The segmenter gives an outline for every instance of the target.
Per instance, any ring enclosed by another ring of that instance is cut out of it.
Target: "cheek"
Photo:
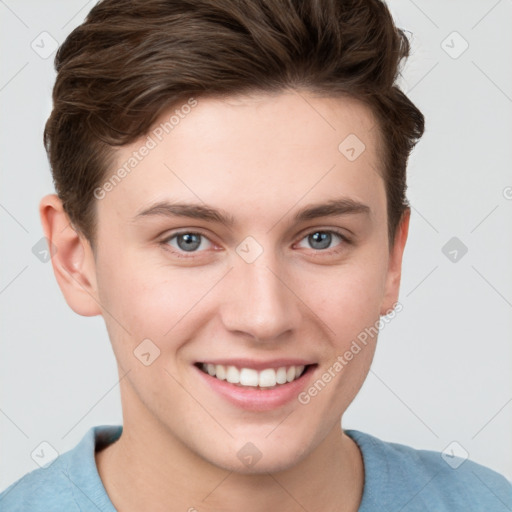
[[[337,272],[336,282],[332,281],[328,293],[321,294],[317,293],[318,315],[329,328],[329,346],[326,350],[324,364],[324,373],[319,376],[318,389],[327,388],[326,392],[318,392],[318,398],[312,400],[320,410],[330,411],[334,419],[338,411],[345,411],[357,394],[367,376],[374,356],[379,330],[380,306],[383,290],[382,267],[374,263],[371,273],[368,266],[351,266]],[[314,388],[311,393],[317,393]]]
[[[342,343],[346,343],[347,339],[357,336],[360,331],[379,320],[380,312],[380,307],[385,288],[386,269],[384,259],[374,258],[360,258],[340,267],[335,270],[331,268],[326,271],[316,273],[302,285],[304,292],[311,302],[312,309],[325,321]]]
[[[174,268],[163,265],[161,261],[153,262],[141,255],[127,253],[113,257],[105,251],[97,266],[98,288],[105,321],[114,349],[119,357],[123,357],[127,364],[134,349],[145,339],[150,339],[164,352],[174,352],[179,349],[181,343],[185,343],[192,332],[191,328],[197,328],[201,313],[201,300],[218,279],[216,272],[206,272],[196,268],[192,269]]]
[[[171,293],[166,285],[152,276],[142,262],[130,259],[129,255],[118,255],[114,257],[105,250],[97,262],[97,279],[99,296],[104,313],[103,315],[113,344],[136,344],[145,338],[154,339],[161,338],[162,334],[171,327],[172,317],[169,313],[175,310],[178,299],[175,293]]]
[[[333,371],[337,375],[334,379],[334,388],[338,390],[330,397],[337,409],[345,409],[357,394],[367,376],[375,351],[379,331],[380,307],[385,288],[387,261],[384,253],[381,258],[376,256],[380,253],[376,250],[368,252],[369,257],[363,258],[353,265],[347,268],[339,277],[339,284],[334,289],[330,299],[326,304],[331,327],[335,332],[333,344],[336,352],[329,365],[334,365]]]

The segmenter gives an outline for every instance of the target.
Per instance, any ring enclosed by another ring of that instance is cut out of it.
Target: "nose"
[[[300,310],[300,300],[294,292],[289,276],[275,258],[264,253],[254,262],[248,263],[239,258],[235,263],[224,284],[226,293],[229,297],[223,304],[221,315],[224,327],[231,332],[245,335],[261,342],[283,339],[293,331],[298,329],[302,316]]]

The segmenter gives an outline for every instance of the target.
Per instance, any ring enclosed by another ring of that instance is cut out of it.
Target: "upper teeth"
[[[202,363],[202,369],[210,375],[233,384],[239,384],[243,386],[248,386],[271,387],[277,384],[283,384],[291,382],[297,378],[302,374],[305,367],[304,365],[296,366],[273,368],[269,368],[259,371],[249,368],[238,368],[234,366],[226,366],[218,364],[206,364]]]

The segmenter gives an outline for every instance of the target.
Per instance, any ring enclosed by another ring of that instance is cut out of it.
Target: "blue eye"
[[[212,242],[203,234],[196,232],[184,231],[172,235],[162,242],[171,247],[176,256],[183,258],[185,253],[195,253],[202,252],[213,247]],[[316,230],[303,237],[298,244],[299,247],[313,249],[318,252],[326,251],[350,242],[343,234],[330,230]]]
[[[198,248],[205,249],[205,245],[211,244],[205,236],[199,233],[187,232],[183,232],[174,235],[165,241],[174,248],[182,251],[189,252],[197,252]]]
[[[346,241],[345,237],[339,233],[332,231],[320,231],[320,230],[311,233],[304,237],[298,245],[304,247],[301,242],[305,241],[310,244],[310,247],[317,250],[324,250],[330,248],[332,242],[337,238],[341,241]]]

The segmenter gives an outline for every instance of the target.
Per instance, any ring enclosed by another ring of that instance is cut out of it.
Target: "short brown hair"
[[[386,186],[389,242],[393,244],[395,232],[404,211],[409,207],[406,197],[406,165],[410,152],[424,131],[424,116],[395,84],[401,61],[409,55],[409,42],[403,31],[397,28],[385,3],[380,0],[102,0],[92,9],[83,23],[72,31],[58,51],[55,60],[57,77],[53,92],[53,110],[45,126],[44,139],[57,192],[74,227],[93,243],[95,229],[95,189],[102,183],[112,161],[113,147],[127,144],[146,134],[160,115],[186,97],[238,95],[242,93],[277,92],[287,89],[305,90],[327,96],[349,95],[369,105],[377,120],[383,145],[381,172]]]

